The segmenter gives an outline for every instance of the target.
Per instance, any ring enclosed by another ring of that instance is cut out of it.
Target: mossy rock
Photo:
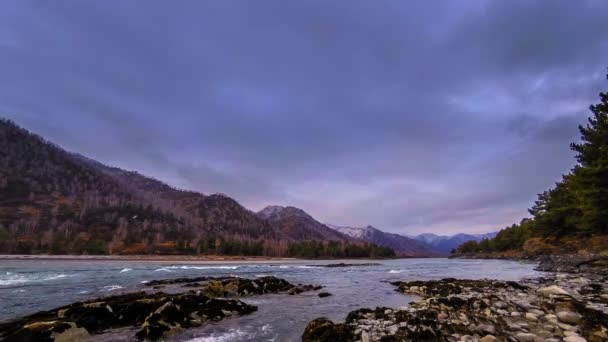
[[[302,336],[302,342],[331,342],[342,341],[346,342],[354,340],[354,335],[350,327],[345,324],[335,324],[331,321],[325,318],[318,318],[308,323]]]

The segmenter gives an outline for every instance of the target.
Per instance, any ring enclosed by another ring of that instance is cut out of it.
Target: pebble
[[[588,341],[584,338],[579,336],[570,336],[565,338],[564,337],[564,342],[586,342]]]
[[[527,320],[535,322],[538,321],[538,317],[534,314],[529,312],[525,314],[525,317]]]
[[[539,288],[537,291],[538,294],[543,296],[558,295],[570,295],[569,293],[562,288],[555,285],[551,285],[551,286]]]
[[[530,333],[526,333],[520,332],[515,335],[515,338],[520,342],[532,342],[538,337],[535,335]]]
[[[541,316],[545,315],[545,312],[541,310],[537,309],[532,309],[530,310],[529,311],[529,312],[537,316]]]
[[[481,342],[493,342],[497,341],[497,338],[495,336],[491,335],[487,335],[483,337],[478,341]]]

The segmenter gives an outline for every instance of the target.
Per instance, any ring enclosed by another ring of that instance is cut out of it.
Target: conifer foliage
[[[524,248],[527,240],[544,243],[549,242],[559,247],[560,241],[576,238],[586,239],[591,237],[608,235],[608,92],[601,92],[599,103],[590,106],[591,115],[586,124],[579,126],[580,142],[571,143],[570,147],[576,154],[577,165],[552,188],[540,194],[529,212],[533,219],[525,219],[520,223],[504,229],[493,239],[478,243],[472,242],[461,245],[455,252],[463,253],[496,252]],[[538,243],[530,244],[538,247]]]

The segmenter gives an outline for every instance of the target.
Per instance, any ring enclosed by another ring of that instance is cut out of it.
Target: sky
[[[292,205],[303,209],[322,222],[352,226],[372,225],[387,231],[410,235],[425,232],[441,234],[493,232],[522,219],[538,194],[551,186],[575,164],[568,144],[578,139],[577,125],[584,122],[600,91],[608,89],[606,78],[608,63],[608,1],[526,1],[384,1],[327,0],[195,1],[43,1],[9,0],[0,2],[0,115],[66,148],[102,162],[155,177],[176,187],[232,196],[249,209],[258,211],[267,205]]]

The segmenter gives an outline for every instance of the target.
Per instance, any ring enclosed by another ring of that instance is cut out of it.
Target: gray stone
[[[483,325],[479,325],[478,328],[479,330],[487,334],[491,334],[495,333],[495,328],[493,325],[485,324],[481,324]]]
[[[577,313],[572,312],[568,311],[561,311],[557,313],[557,317],[561,322],[569,324],[576,324],[580,323],[581,319],[581,315]]]
[[[538,337],[535,335],[530,333],[526,333],[520,332],[516,334],[515,337],[519,342],[533,342]]]
[[[535,322],[538,321],[538,317],[534,314],[529,312],[525,314],[525,317],[527,320]]]
[[[530,310],[529,311],[529,312],[537,316],[541,316],[545,315],[545,312],[541,310],[537,309],[532,309]]]
[[[551,286],[539,288],[537,292],[539,295],[547,297],[553,295],[570,295],[568,292],[561,288],[555,285],[551,285]]]
[[[579,336],[570,336],[565,338],[564,337],[564,342],[586,342],[588,341],[584,338]]]

